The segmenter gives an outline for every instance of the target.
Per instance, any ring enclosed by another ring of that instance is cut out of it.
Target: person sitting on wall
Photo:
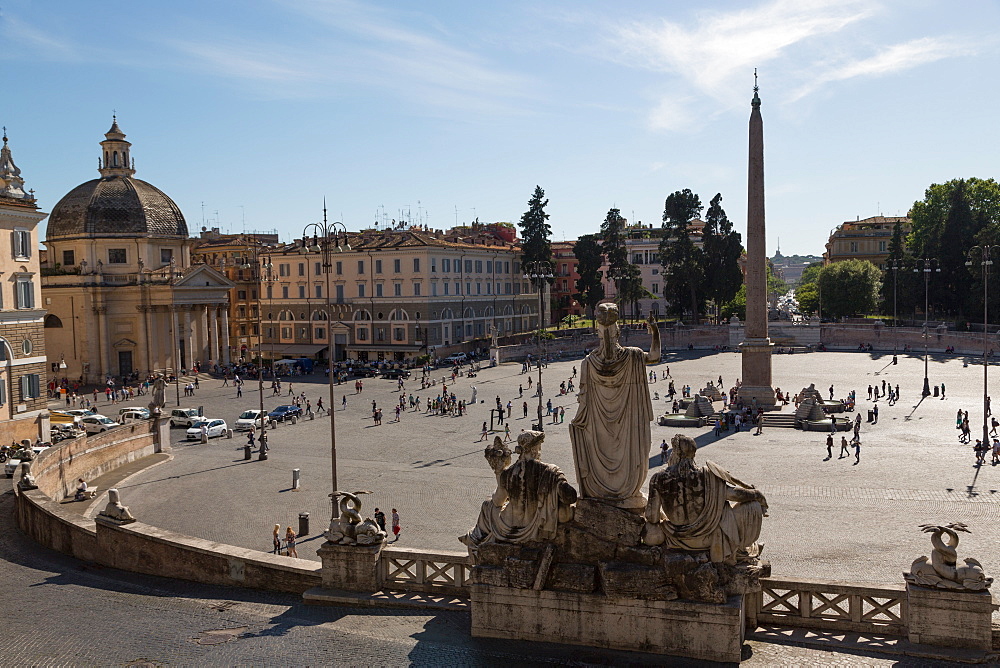
[[[82,478],[78,478],[78,486],[73,500],[80,501],[86,500],[89,497],[88,488],[88,483]]]

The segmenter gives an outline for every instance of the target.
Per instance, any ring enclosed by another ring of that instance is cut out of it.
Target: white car
[[[444,362],[450,364],[464,364],[468,359],[466,353],[458,352],[460,353],[455,353],[445,358]]]
[[[13,478],[21,464],[22,460],[18,458],[9,458],[4,465],[4,472],[8,478]],[[49,446],[32,446],[31,451],[35,457],[44,450]]]
[[[128,424],[138,422],[144,422],[149,420],[149,411],[140,411],[130,410],[128,411],[124,411],[120,413],[118,419],[121,424]]]
[[[207,434],[209,438],[224,436],[228,430],[228,425],[223,419],[213,419],[203,418],[196,421],[187,431],[186,439],[191,440],[200,440],[202,433],[202,425],[207,425]]]
[[[91,415],[81,418],[80,425],[86,432],[89,435],[97,433],[101,433],[115,427],[120,426],[119,423],[105,416],[99,415]]]
[[[176,408],[171,410],[169,421],[171,427],[191,427],[195,421],[202,419],[199,415],[197,409],[189,408]]]
[[[262,428],[264,419],[266,419],[266,413],[258,409],[250,409],[243,412],[234,423],[234,431],[248,431],[252,428]]]
[[[119,410],[119,418],[127,412],[132,412],[145,414],[144,415],[143,419],[150,419],[150,413],[148,408],[140,407],[127,407]]]

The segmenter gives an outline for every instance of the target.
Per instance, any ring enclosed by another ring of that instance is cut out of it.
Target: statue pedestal
[[[322,562],[322,587],[326,589],[336,589],[374,593],[382,587],[379,581],[379,562],[384,545],[384,541],[375,545],[363,546],[338,544],[327,541],[318,548],[317,552]]]
[[[647,600],[635,598],[612,598],[605,595],[504,587],[476,584],[472,586],[472,636],[551,642],[680,656],[712,661],[736,663],[740,662],[745,626],[744,595],[731,595],[725,603],[715,604],[676,600]]]
[[[990,591],[953,591],[928,588],[907,584],[908,618],[908,638],[911,643],[968,649],[990,650],[992,646],[991,618],[994,606]]]

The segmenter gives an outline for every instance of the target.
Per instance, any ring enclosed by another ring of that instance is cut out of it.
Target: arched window
[[[371,314],[366,310],[359,310],[354,313],[354,321],[367,321],[371,320]]]
[[[117,151],[113,151],[113,166],[118,168],[119,164],[119,156]]]
[[[464,312],[463,317],[466,318],[474,318],[475,316],[474,311],[471,307],[467,307]]]
[[[54,314],[50,314],[45,317],[44,322],[44,328],[62,328],[63,324],[60,318]]]
[[[312,312],[312,320],[317,321],[324,321],[328,320],[328,314],[324,311],[317,310]]]

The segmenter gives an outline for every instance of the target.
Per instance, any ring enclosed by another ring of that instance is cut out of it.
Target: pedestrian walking
[[[374,518],[381,531],[386,531],[386,518],[385,513],[380,510],[379,508],[375,508],[374,513]]]
[[[509,423],[505,425],[505,434],[504,441],[506,442],[510,442],[511,438],[510,433],[510,428]]]
[[[524,418],[526,418],[528,414],[528,406],[526,401],[524,401],[522,406],[523,410],[523,414]]]
[[[237,398],[241,398],[242,396],[242,384],[238,384],[240,385],[237,385]]]
[[[667,458],[668,456],[669,446],[665,438],[661,442],[660,448],[661,452],[661,460],[660,464],[662,465],[666,464]]]
[[[482,425],[481,433],[481,437],[478,441],[482,441],[486,439],[488,435],[488,430],[486,422],[484,421]]]
[[[860,439],[855,439],[854,442],[855,452],[855,456],[856,460],[853,465],[858,465],[860,462],[860,457],[861,443]]]
[[[834,438],[832,433],[828,435],[826,442],[827,452],[828,453],[826,458],[824,461],[832,459],[832,450],[834,443]]]
[[[941,399],[944,400],[945,396],[945,384],[943,383],[941,383]]]
[[[872,412],[873,414],[873,424],[877,424],[878,420],[878,405],[876,404],[873,408]]]
[[[763,430],[763,425],[764,417],[762,412],[758,412],[756,419],[756,425],[757,429],[756,430],[755,435],[761,435]]]
[[[291,526],[288,526],[285,535],[286,547],[288,556],[298,558],[296,547],[296,535]]]
[[[280,524],[275,524],[273,530],[273,554],[280,554],[281,550]]]
[[[398,514],[397,509],[393,508],[391,512],[392,526],[392,531],[394,535],[394,542],[398,541],[401,530],[400,519]]]
[[[842,436],[840,453],[839,454],[838,459],[841,459],[845,457],[849,457],[850,453],[847,440],[845,436]],[[859,440],[856,436],[854,440]]]

